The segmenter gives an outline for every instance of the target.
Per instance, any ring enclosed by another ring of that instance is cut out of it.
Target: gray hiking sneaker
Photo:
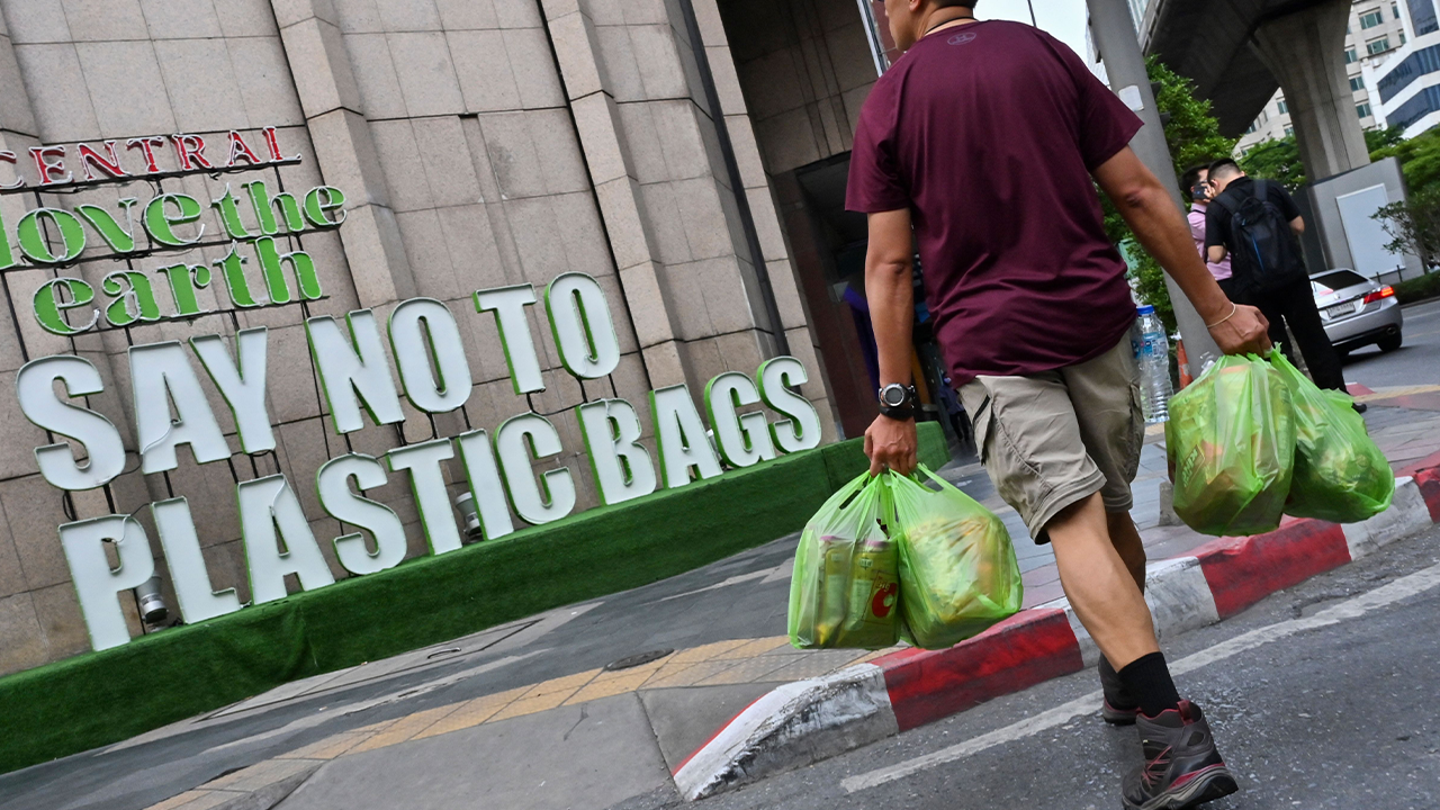
[[[1104,694],[1101,711],[1102,719],[1107,723],[1118,726],[1135,724],[1139,709],[1138,702],[1130,694],[1128,689],[1105,657],[1101,655],[1098,668]]]
[[[1188,701],[1181,701],[1178,710],[1169,710],[1154,718],[1139,715],[1136,722],[1140,734],[1144,763],[1126,777],[1123,784],[1123,807],[1127,810],[1187,810],[1237,791],[1238,787],[1217,750],[1207,723],[1199,707]]]

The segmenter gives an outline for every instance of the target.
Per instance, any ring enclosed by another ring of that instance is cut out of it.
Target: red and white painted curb
[[[840,754],[1053,678],[1094,666],[1100,653],[1064,599],[1024,611],[975,638],[943,651],[905,649],[824,677],[783,685],[752,703],[674,770],[674,780],[682,795],[690,801]],[[1150,564],[1147,579],[1147,596],[1160,638],[1220,621],[1238,613],[1271,594],[1375,552],[1383,546],[1440,523],[1440,467],[1398,479],[1392,508],[1366,522],[1344,526],[1311,519],[1295,520],[1270,533],[1246,538],[1221,538],[1195,549],[1191,555]]]

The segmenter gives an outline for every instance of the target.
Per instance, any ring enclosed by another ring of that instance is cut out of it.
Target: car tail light
[[[1363,299],[1363,304],[1369,304],[1387,298],[1392,297],[1396,294],[1392,286],[1385,286],[1380,289],[1369,293]]]

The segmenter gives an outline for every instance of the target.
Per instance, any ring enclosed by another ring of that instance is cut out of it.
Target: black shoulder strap
[[[1262,203],[1268,201],[1269,181],[1263,179],[1255,180],[1254,191],[1254,197]]]
[[[1238,204],[1233,199],[1228,190],[1214,199],[1214,203],[1221,205],[1232,217],[1238,212]]]

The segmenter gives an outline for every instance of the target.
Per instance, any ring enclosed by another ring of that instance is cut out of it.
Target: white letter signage
[[[760,461],[776,458],[776,452],[766,416],[762,413],[756,412],[738,415],[738,408],[760,403],[761,399],[755,384],[742,372],[726,372],[712,379],[707,385],[705,393],[706,404],[719,452],[728,465],[738,468],[752,466]]]
[[[555,521],[570,514],[576,504],[576,491],[571,471],[563,466],[542,473],[537,482],[531,462],[559,455],[563,449],[559,435],[552,423],[540,414],[527,413],[512,418],[503,423],[497,432],[496,445],[500,462],[516,512],[529,523],[538,525]]]
[[[409,471],[413,494],[419,513],[421,523],[432,553],[437,555],[461,549],[462,543],[440,465],[443,461],[453,458],[454,452],[448,439],[436,439],[431,441],[394,449],[386,455],[391,471]]]
[[[687,485],[692,481],[690,471],[693,467],[701,479],[719,476],[724,472],[686,385],[677,385],[654,390],[650,396],[662,474],[665,486],[672,489]]]
[[[259,604],[287,597],[285,577],[295,573],[303,590],[311,590],[333,584],[334,578],[321,552],[297,498],[284,475],[274,475],[239,483],[236,488],[244,547],[247,561],[253,604]]]
[[[604,377],[615,371],[620,359],[620,347],[613,321],[603,290],[595,279],[583,273],[574,272],[561,275],[550,283],[546,292],[546,305],[557,349],[564,367],[579,379],[596,379]]]
[[[213,589],[187,500],[183,496],[152,504],[153,516],[181,613],[185,621],[191,624],[240,610],[242,605],[233,587],[218,592]]]
[[[441,301],[425,298],[406,300],[396,307],[389,319],[389,333],[395,359],[406,396],[416,408],[429,413],[447,413],[462,407],[470,396],[473,383],[460,332],[453,315]]]
[[[643,429],[633,406],[621,399],[608,399],[581,405],[578,410],[579,423],[588,451],[602,502],[608,505],[620,503],[653,493],[657,485],[655,469],[648,450],[638,442]]]
[[[172,341],[132,347],[128,350],[138,443],[142,460],[142,471],[147,474],[172,470],[178,467],[176,448],[189,443],[197,463],[201,464],[227,459],[231,453],[182,345]],[[173,417],[170,405],[172,399],[176,408]]]
[[[791,390],[809,381],[802,362],[794,357],[778,357],[761,364],[759,371],[759,386],[761,397],[767,406],[788,418],[771,426],[775,443],[783,452],[790,453],[817,447],[821,442],[819,416],[814,407],[806,398]]]
[[[317,475],[317,492],[322,507],[331,517],[370,533],[375,542],[375,551],[368,551],[363,534],[358,531],[335,538],[334,545],[339,562],[346,570],[358,575],[377,573],[400,564],[408,550],[402,522],[392,509],[351,490],[349,481],[353,478],[359,491],[386,485],[387,476],[383,465],[374,457],[361,454],[348,454],[331,460],[322,465]]]
[[[44,429],[77,441],[84,447],[89,460],[82,466],[76,461],[69,445],[63,442],[37,447],[35,453],[41,475],[54,486],[73,491],[93,489],[107,484],[123,471],[125,459],[123,441],[116,427],[103,415],[58,399],[53,389],[55,380],[62,381],[68,396],[73,397],[102,393],[103,385],[99,372],[90,362],[78,356],[59,355],[37,359],[25,364],[17,374],[16,384],[17,396],[22,412],[31,422]]]
[[[93,649],[100,650],[125,644],[131,639],[126,619],[117,597],[120,592],[140,586],[154,575],[154,561],[143,526],[131,517],[122,515],[111,516],[65,524],[59,528],[60,539],[70,570]],[[111,569],[104,546],[107,541],[115,544],[119,565]]]
[[[319,374],[337,433],[344,434],[359,430],[366,425],[360,411],[362,403],[376,425],[404,422],[404,418],[373,313],[367,309],[348,313],[347,321],[354,344],[344,336],[334,318],[327,316],[312,317],[305,322],[316,370]]]

